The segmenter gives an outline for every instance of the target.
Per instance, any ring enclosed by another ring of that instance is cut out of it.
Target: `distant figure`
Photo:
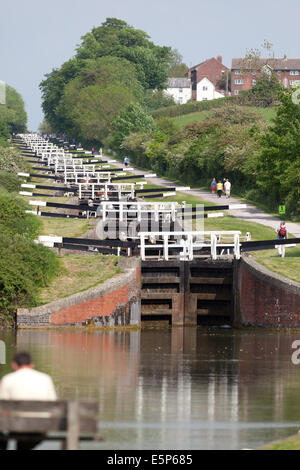
[[[95,151],[93,146],[91,151],[93,156],[94,156]]]
[[[102,156],[102,151],[103,153],[102,148],[103,147],[100,147],[99,152],[100,156]]]
[[[217,184],[217,193],[219,198],[221,198],[223,191],[223,184],[219,179],[219,182]]]
[[[15,355],[12,362],[12,369],[15,371],[3,377],[0,383],[0,400],[27,400],[48,401],[57,399],[55,388],[52,380],[49,375],[36,371],[30,355],[26,352],[22,352]],[[32,434],[32,440],[23,441],[19,440],[17,442],[17,450],[30,450],[43,441],[43,434]],[[0,449],[5,450],[7,445],[5,441],[0,441]]]
[[[222,182],[223,186],[223,191],[225,194],[225,184],[227,180],[226,178],[223,178]]]
[[[280,224],[280,227],[277,227],[276,232],[277,232],[278,240],[288,239],[288,231],[286,225],[284,221],[283,220]]]
[[[125,167],[128,167],[130,162],[130,160],[128,156],[127,155],[124,159],[124,163]]]
[[[231,192],[231,184],[227,178],[224,184],[224,190],[226,197],[226,198],[230,198]]]
[[[217,188],[217,183],[215,178],[214,178],[211,184],[212,194],[216,194]]]

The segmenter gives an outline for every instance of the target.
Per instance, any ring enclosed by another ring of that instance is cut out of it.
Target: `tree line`
[[[37,304],[40,289],[49,283],[60,267],[56,255],[42,245],[37,245],[34,241],[40,230],[40,221],[33,215],[25,212],[29,207],[18,195],[20,183],[17,173],[28,169],[18,150],[12,146],[11,137],[13,133],[22,133],[26,131],[27,116],[22,98],[18,92],[10,86],[6,86],[6,103],[0,105],[0,232],[0,327],[13,326],[16,308],[32,306]]]

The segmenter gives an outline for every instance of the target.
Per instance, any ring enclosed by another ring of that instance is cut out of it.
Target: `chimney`
[[[221,63],[222,63],[222,57],[220,54],[217,58],[217,61]]]

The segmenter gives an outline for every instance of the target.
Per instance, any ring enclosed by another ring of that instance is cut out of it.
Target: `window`
[[[202,101],[208,100],[208,98],[206,97],[202,99],[204,100]]]
[[[235,75],[241,75],[241,70],[235,70]]]
[[[179,88],[179,93],[182,93],[183,91],[183,89],[181,88]]]
[[[290,73],[290,75],[297,76],[295,75],[299,75],[299,71],[297,70],[291,70]]]
[[[237,95],[239,94],[239,90],[234,90],[234,94]]]
[[[240,79],[236,79],[238,80],[235,80],[235,84],[238,85],[243,85],[244,84],[244,80]]]
[[[291,86],[295,85],[299,85],[300,84],[300,80],[290,80],[290,82],[289,82]]]
[[[208,91],[208,87],[207,86],[203,86],[203,91]]]
[[[254,78],[252,81],[252,85],[255,86],[257,82],[256,81]]]

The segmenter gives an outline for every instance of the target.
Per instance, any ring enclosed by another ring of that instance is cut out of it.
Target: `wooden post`
[[[78,401],[71,401],[67,403],[67,433],[66,446],[66,450],[79,450],[79,440],[80,426],[79,409],[79,405]]]

